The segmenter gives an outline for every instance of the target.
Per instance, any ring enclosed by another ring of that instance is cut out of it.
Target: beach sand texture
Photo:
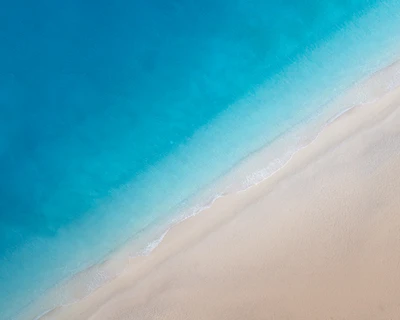
[[[123,274],[80,302],[55,310],[42,318],[50,319],[132,320],[163,319],[167,320],[200,319],[317,320],[377,320],[400,319],[400,107],[400,89],[395,89],[376,102],[352,109],[324,129],[314,142],[296,154],[289,164],[264,182],[243,192],[218,199],[210,209],[175,226],[166,236],[162,243],[149,256],[134,258]]]

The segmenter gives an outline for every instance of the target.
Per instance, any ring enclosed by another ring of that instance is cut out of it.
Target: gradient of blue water
[[[305,52],[341,30],[345,24],[380,1],[362,0],[301,1],[297,0],[177,1],[145,0],[127,1],[27,1],[0,2],[0,164],[1,170],[0,197],[0,315],[9,316],[34,299],[45,289],[77,270],[99,260],[134,233],[164,214],[188,196],[184,190],[174,190],[169,181],[152,181],[165,189],[164,198],[157,198],[157,203],[144,201],[152,191],[152,186],[135,183],[156,170],[158,163],[187,143],[197,131],[265,80],[270,79]],[[121,208],[113,207],[113,199],[126,189],[130,189],[131,201],[124,200],[124,214],[119,214]],[[103,221],[109,220],[115,217],[113,225],[104,225]],[[218,176],[219,170],[198,188]],[[179,174],[179,168],[171,168]]]

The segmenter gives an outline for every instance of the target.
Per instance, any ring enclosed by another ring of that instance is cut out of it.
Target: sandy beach
[[[94,320],[163,319],[167,320],[194,319],[242,319],[361,320],[365,319],[384,320],[400,318],[400,110],[400,89],[395,89],[374,103],[355,108],[329,124],[311,144],[297,153],[285,167],[264,182],[243,192],[218,199],[208,210],[175,226],[166,236],[162,243],[149,256],[134,258],[122,275],[79,302],[50,312],[42,319],[89,319]]]

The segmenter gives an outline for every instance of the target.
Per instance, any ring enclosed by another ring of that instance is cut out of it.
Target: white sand
[[[46,315],[43,319],[90,319],[97,320],[160,319],[173,320],[188,319],[221,320],[246,319],[362,320],[366,319],[379,320],[400,319],[400,107],[400,90],[396,89],[375,103],[351,110],[329,125],[311,145],[297,153],[287,166],[261,184],[244,192],[218,199],[210,209],[174,227],[167,235],[159,247],[146,257],[135,258],[123,274],[78,303],[55,310]]]

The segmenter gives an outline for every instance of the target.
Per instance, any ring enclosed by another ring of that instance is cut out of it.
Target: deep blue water
[[[340,31],[351,21],[377,4],[379,0],[307,0],[270,0],[202,1],[187,0],[81,1],[25,1],[0,2],[0,260],[0,318],[5,319],[36,298],[43,291],[81,267],[101,259],[138,230],[170,211],[188,196],[223,173],[224,164],[215,164],[218,168],[190,188],[176,190],[173,181],[152,179],[152,172],[158,172],[158,164],[190,142],[195,133],[267,80],[271,80],[287,66]],[[298,110],[282,105],[271,113],[269,121],[276,122],[289,112],[293,118]],[[130,192],[122,203],[114,207],[113,200],[125,192]],[[176,179],[183,179],[178,166],[170,169]],[[205,167],[212,167],[219,159],[209,156]],[[202,172],[192,172],[194,181]],[[233,164],[241,159],[232,157]],[[151,181],[146,186],[141,181]]]

